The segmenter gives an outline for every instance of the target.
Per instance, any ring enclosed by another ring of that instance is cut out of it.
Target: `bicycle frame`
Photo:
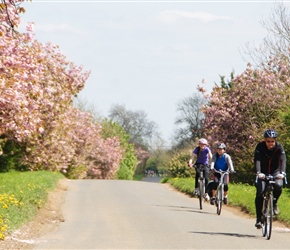
[[[274,177],[271,175],[266,175],[264,179],[261,180],[266,182],[266,185],[265,190],[263,196],[262,217],[262,236],[267,238],[265,239],[269,240],[271,237],[272,228],[273,216],[274,212],[273,211],[273,185],[275,182]]]
[[[196,167],[195,168],[199,170],[200,172],[200,174],[198,180],[199,197],[199,201],[200,209],[202,209],[204,200],[205,190],[205,178],[203,174],[203,172],[206,168],[206,165],[202,164],[198,164],[194,166]]]
[[[216,192],[216,198],[217,214],[219,215],[221,214],[223,199],[224,201],[224,180],[225,176],[229,174],[229,170],[225,171],[219,170],[214,170],[215,172],[220,174],[221,175],[218,186]]]

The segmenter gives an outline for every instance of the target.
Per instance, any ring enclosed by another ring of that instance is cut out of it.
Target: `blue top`
[[[225,154],[224,153],[221,157],[217,157],[216,161],[215,162],[215,169],[218,170],[226,171],[228,168],[228,166],[225,158]]]
[[[220,170],[225,171],[229,169],[232,172],[234,172],[234,167],[231,158],[227,153],[223,153],[222,156],[219,156],[217,153],[213,155],[211,163],[211,167],[212,169],[215,168],[216,170]]]
[[[211,151],[210,150],[208,147],[206,147],[202,150],[198,148],[200,147],[196,147],[193,151],[193,153],[197,155],[196,163],[194,164],[206,164],[206,166],[209,162],[208,161],[208,155]],[[199,155],[198,153],[199,150]]]

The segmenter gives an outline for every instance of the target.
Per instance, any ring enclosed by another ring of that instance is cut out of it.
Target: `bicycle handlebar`
[[[259,178],[257,173],[256,178],[256,183],[258,179],[259,179],[270,182],[271,183],[275,183],[275,180],[278,179],[279,179],[279,178],[272,176],[274,175],[269,174],[267,175],[265,174],[264,178]],[[285,180],[285,184],[287,185],[288,184],[286,176],[283,177],[285,178],[281,178]]]
[[[225,174],[236,173],[236,171],[231,172],[230,170],[222,171],[224,170],[216,170],[214,167],[213,171],[220,174]]]

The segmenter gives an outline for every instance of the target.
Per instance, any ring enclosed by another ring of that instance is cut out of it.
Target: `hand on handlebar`
[[[263,173],[258,173],[257,175],[259,179],[264,179],[265,178],[265,174]]]
[[[276,175],[276,179],[282,179],[286,176],[282,173]]]

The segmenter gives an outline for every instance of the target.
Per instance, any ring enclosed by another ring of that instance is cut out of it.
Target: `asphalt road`
[[[157,183],[158,178],[147,178],[142,181],[94,180],[74,180],[70,181],[64,204],[62,208],[65,220],[56,231],[39,239],[38,243],[34,249],[290,249],[290,230],[280,227],[274,227],[271,239],[267,240],[261,236],[261,231],[254,227],[255,219],[240,215],[225,207],[219,217],[216,213],[216,208],[206,203],[203,210],[199,209],[198,200],[187,196],[172,189],[169,185]]]

